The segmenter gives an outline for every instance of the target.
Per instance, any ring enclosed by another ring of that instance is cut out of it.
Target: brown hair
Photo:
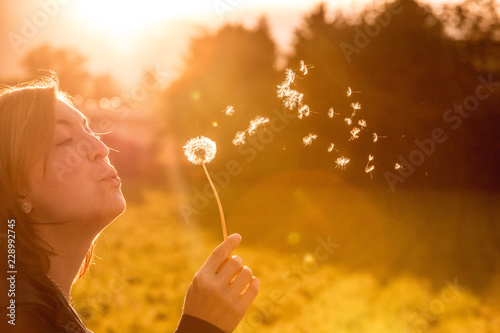
[[[55,254],[48,244],[43,241],[36,233],[34,227],[35,221],[21,209],[18,199],[20,189],[29,185],[27,180],[32,167],[38,159],[43,158],[45,169],[55,126],[55,107],[56,99],[60,99],[72,105],[71,98],[59,89],[57,77],[54,75],[0,90],[0,213],[2,253],[3,258],[7,258],[7,242],[4,238],[7,233],[7,225],[9,220],[15,220],[15,230],[16,266],[27,271],[40,270],[47,273],[49,269],[49,256]],[[78,278],[82,276],[88,269],[92,261],[93,249],[93,244],[87,254],[78,273]]]

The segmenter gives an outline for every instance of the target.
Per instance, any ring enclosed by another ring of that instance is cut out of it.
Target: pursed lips
[[[101,181],[115,181],[119,183],[121,182],[121,179],[119,178],[117,173],[116,170],[113,169],[108,172],[107,172],[105,176],[101,178]]]

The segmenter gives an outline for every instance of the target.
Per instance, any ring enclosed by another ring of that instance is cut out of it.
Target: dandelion
[[[331,143],[329,147],[328,148],[328,152],[330,152],[334,151],[334,150],[338,152],[338,151],[336,148],[335,150],[334,143]]]
[[[227,106],[225,110],[221,111],[223,112],[228,116],[232,116],[234,114],[234,110],[233,106],[229,106],[231,105]]]
[[[299,114],[298,118],[301,119],[305,116],[306,117],[310,115],[310,109],[308,105],[305,105],[301,106],[298,112],[299,112]]]
[[[336,167],[337,168],[345,169],[347,164],[350,162],[350,159],[347,158],[343,156],[337,158],[335,163],[337,164]]]
[[[216,146],[215,142],[204,136],[199,137],[190,139],[183,148],[185,154],[190,162],[196,165],[202,165],[213,192],[216,199],[219,210],[221,220],[222,228],[224,239],[227,239],[227,234],[224,216],[222,206],[218,194],[206,168],[205,164],[206,164],[212,161],[216,154]]]
[[[310,134],[304,137],[303,140],[304,146],[306,146],[311,145],[313,140],[317,139],[317,135],[310,133]]]
[[[379,138],[388,138],[385,136],[380,136],[376,134],[378,133],[373,133],[373,142],[377,142]]]
[[[264,117],[260,116],[256,116],[253,120],[250,121],[250,125],[248,129],[247,128],[248,133],[250,136],[256,133],[259,126],[269,122],[269,118]]]
[[[204,164],[208,163],[214,159],[216,152],[216,146],[215,142],[206,137],[201,136],[196,138],[190,139],[183,148],[186,156],[190,162],[196,165]]]
[[[397,170],[401,169],[407,171],[407,169],[398,163],[395,163],[395,170]]]
[[[232,142],[233,144],[237,146],[240,145],[245,144],[245,139],[246,133],[243,131],[238,131],[235,136],[235,137]]]
[[[363,119],[362,119],[358,121],[358,125],[362,128],[360,129],[365,129],[363,128],[367,127],[367,124],[365,120]]]
[[[348,126],[352,125],[352,119],[350,118],[345,118],[344,121],[348,124],[346,125],[350,125]]]
[[[359,135],[358,135],[361,130],[359,128],[355,127],[350,131],[351,136],[352,137],[348,140],[351,141],[355,139],[359,138]]]
[[[334,107],[331,107],[328,112],[328,116],[329,118],[333,118],[335,115],[339,115],[339,113],[335,113],[334,109],[332,108]]]

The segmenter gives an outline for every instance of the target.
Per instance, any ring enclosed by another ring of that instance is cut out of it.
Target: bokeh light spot
[[[299,243],[301,239],[301,237],[300,233],[296,232],[292,232],[288,234],[287,239],[288,244],[293,245],[295,245]]]

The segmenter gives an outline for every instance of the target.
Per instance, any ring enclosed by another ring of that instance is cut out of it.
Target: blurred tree
[[[481,40],[489,45],[488,50],[499,43],[492,38],[497,25],[496,15],[490,15],[488,26],[476,18],[470,28],[472,32],[464,34],[465,41],[448,36],[446,24],[431,9],[411,0],[400,0],[386,5],[382,8],[368,8],[360,16],[359,21],[348,20],[338,13],[332,21],[326,21],[326,9],[324,5],[320,5],[304,19],[304,23],[296,32],[295,53],[290,57],[288,67],[295,68],[301,58],[314,66],[307,80],[300,82],[307,102],[313,110],[323,114],[330,106],[339,112],[341,119],[350,115],[349,102],[360,101],[364,109],[362,117],[369,123],[368,130],[382,133],[390,138],[375,146],[360,140],[350,146],[348,152],[357,156],[372,153],[382,161],[378,166],[381,170],[391,170],[399,154],[407,155],[416,148],[414,140],[429,137],[433,128],[446,126],[443,122],[443,113],[457,103],[461,104],[466,96],[472,94],[479,83],[477,77],[489,73],[478,71],[477,59],[487,57],[484,53],[485,47],[478,47],[472,36],[481,36]],[[406,182],[404,186],[433,184],[443,186],[456,186],[457,178],[465,180],[459,186],[490,187],[498,183],[498,158],[491,159],[491,148],[498,140],[493,124],[498,123],[498,114],[494,111],[498,93],[480,104],[483,112],[476,112],[475,121],[468,121],[462,132],[440,146],[440,154],[428,160]],[[328,123],[318,118],[313,123],[318,133],[338,139],[345,138],[345,123]],[[470,158],[472,146],[477,158],[488,171],[480,185],[474,176],[478,167]],[[484,10],[494,10],[493,0],[466,0],[472,3],[486,2],[490,5]],[[347,86],[363,93],[346,98]],[[334,136],[332,132],[339,133],[344,136]],[[382,185],[386,181],[381,176]],[[456,163],[463,167],[455,168]]]
[[[56,48],[48,44],[43,44],[29,51],[24,57],[22,61],[22,65],[25,72],[29,75],[47,75],[47,71],[53,71],[58,75],[62,89],[72,95],[80,95],[86,98],[93,98],[112,97],[120,94],[120,89],[112,76],[108,73],[96,76],[90,73],[86,67],[87,58],[74,49]]]
[[[443,11],[439,18],[445,23],[448,33],[454,40],[459,49],[460,57],[465,61],[472,63],[477,71],[500,71],[500,4],[498,0],[464,0],[462,3],[453,5],[445,5]]]
[[[79,94],[86,97],[90,91],[88,86],[90,75],[85,67],[86,58],[75,50],[65,49],[57,49],[48,44],[44,44],[33,49],[27,53],[22,61],[22,65],[25,71],[30,75],[44,75],[47,73],[40,73],[39,70],[50,70],[56,72],[60,80],[62,89],[72,95]]]
[[[369,133],[378,132],[389,137],[375,144],[361,138],[340,150],[353,158],[348,168],[358,170],[351,180],[363,179],[362,163],[356,162],[371,153],[377,160],[374,179],[387,189],[383,173],[392,170],[400,155],[405,158],[417,150],[424,159],[400,185],[400,189],[431,189],[428,193],[451,193],[457,196],[456,209],[465,207],[461,190],[499,189],[500,161],[498,154],[500,139],[498,132],[500,93],[500,85],[490,88],[491,94],[481,100],[455,129],[442,119],[448,109],[454,117],[459,117],[458,107],[477,95],[478,77],[491,78],[495,82],[500,82],[498,20],[498,6],[494,0],[467,0],[455,7],[450,5],[441,16],[414,0],[400,0],[381,8],[366,9],[357,21],[350,21],[339,15],[329,22],[326,18],[326,8],[322,4],[305,17],[303,25],[296,31],[295,52],[289,59],[288,67],[295,68],[301,58],[314,67],[300,85],[305,94],[305,102],[321,115],[311,119],[318,137],[334,137],[336,143],[347,142],[346,132],[356,125],[357,119],[363,118],[367,121]],[[462,276],[473,284],[481,285],[498,262],[496,258],[500,250],[496,221],[492,218],[477,219],[461,216],[453,219],[446,217],[439,223],[429,224],[423,212],[421,220],[409,221],[407,225],[397,225],[391,221],[380,228],[387,228],[389,237],[379,241],[392,246],[394,269],[408,268],[432,276]],[[402,215],[407,214],[401,206],[405,199],[411,201],[418,190],[386,195],[392,211]],[[416,142],[426,140],[428,150],[432,131],[436,128],[442,129],[448,139],[443,143],[435,144],[432,152],[424,154]],[[362,106],[353,125],[347,126],[342,120],[353,112],[349,107],[351,101],[360,101]],[[327,122],[324,113],[331,105],[340,115],[336,122]],[[349,86],[361,93],[346,97],[346,91]],[[444,200],[436,208],[437,212],[444,210]],[[398,237],[402,239],[401,246],[397,245]],[[408,222],[403,217],[397,221]]]
[[[111,74],[106,73],[97,76],[91,79],[93,88],[93,91],[90,97],[98,99],[104,97],[108,98],[121,95],[121,90],[117,83]]]
[[[166,104],[164,115],[167,119],[167,123],[175,124],[175,132],[182,133],[183,139],[203,133],[213,133],[227,141],[231,142],[234,133],[233,129],[238,128],[242,130],[246,128],[250,119],[258,114],[264,115],[269,112],[276,101],[275,93],[276,87],[276,73],[273,66],[276,59],[275,45],[271,39],[266,18],[262,18],[254,29],[247,29],[239,25],[227,25],[223,27],[214,34],[207,34],[192,40],[185,62],[185,68],[182,74],[165,92]],[[236,111],[231,120],[231,129],[217,131],[216,125],[227,119],[223,111],[230,104]]]

